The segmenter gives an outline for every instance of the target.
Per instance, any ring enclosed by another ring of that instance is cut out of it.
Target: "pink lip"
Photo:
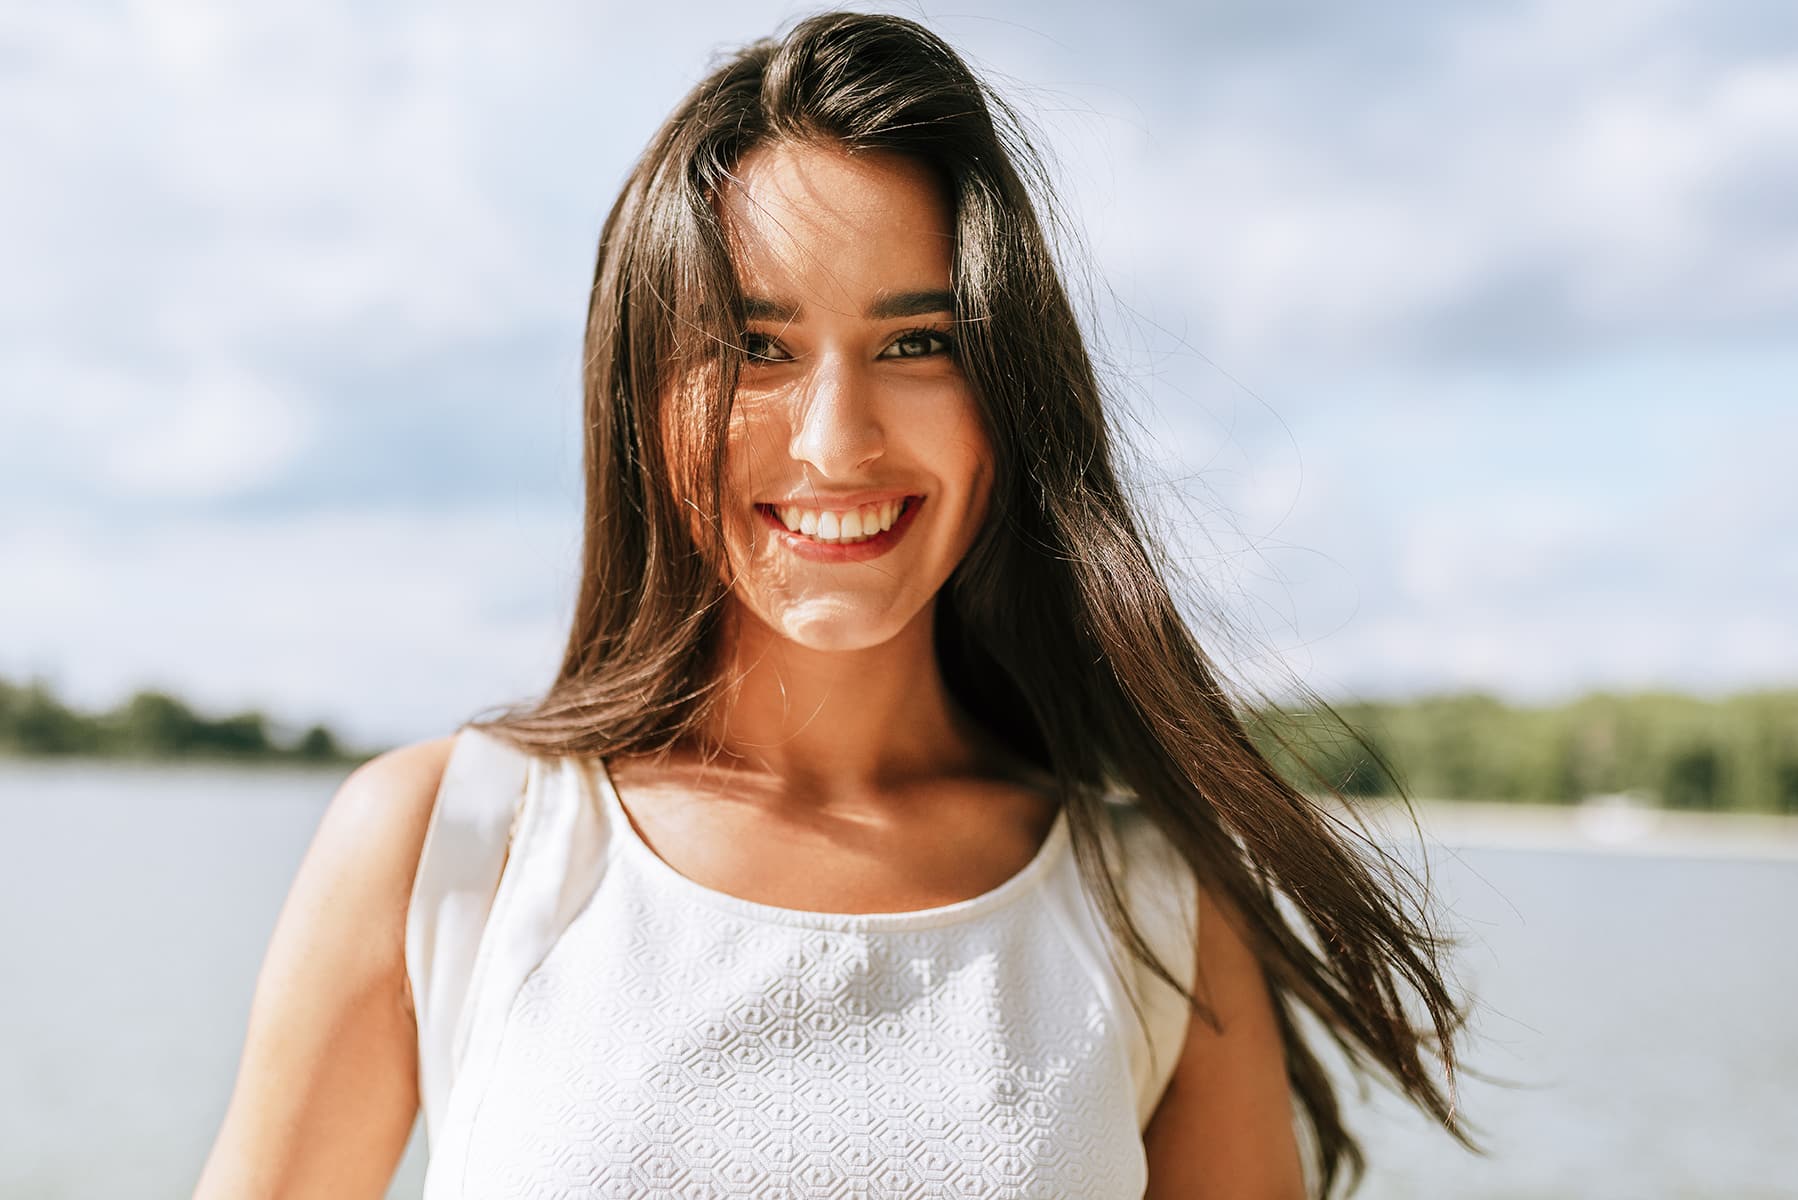
[[[849,544],[834,544],[822,543],[789,530],[771,508],[759,504],[755,506],[763,521],[777,533],[780,542],[797,557],[819,563],[845,563],[866,561],[883,555],[894,547],[909,527],[924,501],[924,497],[910,496],[906,500],[904,508],[891,528],[863,541]]]

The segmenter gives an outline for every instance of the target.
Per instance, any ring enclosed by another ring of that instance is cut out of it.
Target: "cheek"
[[[727,427],[725,450],[725,490],[720,499],[727,546],[733,558],[739,559],[760,541],[764,532],[760,515],[753,506],[765,491],[780,484],[779,463],[774,456],[780,445],[780,434],[767,413],[756,411],[756,406],[739,404],[733,411]]]
[[[748,508],[758,497],[758,489],[776,480],[776,462],[772,456],[779,443],[779,435],[770,419],[770,414],[756,406],[739,403],[733,410],[727,425],[725,440],[725,471],[726,493],[721,499],[728,518],[734,510]]]
[[[971,515],[977,518],[984,515],[990,496],[994,473],[992,448],[979,412],[972,400],[968,399],[960,406],[948,422],[939,445],[954,458],[944,465],[953,470],[955,476],[967,489],[967,505]]]
[[[967,541],[970,545],[987,520],[990,513],[993,488],[994,471],[989,447],[982,438],[978,447],[978,457],[973,465],[969,513]]]
[[[958,557],[965,554],[978,539],[990,516],[996,473],[995,458],[982,416],[974,400],[970,397],[963,408],[949,443],[958,455],[957,472],[967,488],[964,522],[957,551]]]

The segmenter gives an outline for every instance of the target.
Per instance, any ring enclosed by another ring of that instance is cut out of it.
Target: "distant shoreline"
[[[1741,859],[1798,862],[1798,816],[1724,811],[1711,813],[1661,809],[1622,797],[1599,797],[1581,804],[1501,801],[1419,800],[1413,803],[1426,852],[1434,853],[1473,849],[1591,853],[1628,856]],[[365,759],[315,761],[271,756],[266,758],[0,755],[0,784],[73,771],[122,775],[240,772],[246,775],[302,774],[341,778]],[[1403,805],[1391,800],[1368,800],[1355,809],[1377,841],[1402,855],[1419,847],[1418,833]],[[1323,808],[1340,812],[1339,806],[1324,802]]]
[[[0,770],[12,768],[116,769],[134,771],[241,769],[247,771],[309,771],[346,773],[377,755],[380,751],[358,752],[341,752],[331,757],[312,757],[298,752],[276,750],[244,754],[195,752],[178,754],[84,753],[20,753],[0,749]]]
[[[1463,848],[1588,852],[1642,856],[1753,858],[1798,862],[1798,816],[1734,812],[1709,813],[1661,809],[1603,798],[1582,804],[1568,805],[1538,803],[1423,800],[1414,803],[1427,849]],[[1393,844],[1415,846],[1419,837],[1402,805],[1392,802],[1374,802],[1364,809],[1371,825]]]
[[[1594,795],[1621,801],[1619,811],[1582,818],[1575,832],[1600,844],[1654,846],[1658,835],[1640,815],[1642,805],[1679,813],[1798,814],[1798,688],[1750,690],[1715,699],[1652,691],[1621,694],[1597,692],[1553,706],[1514,707],[1478,691],[1419,696],[1407,701],[1352,700],[1288,707],[1268,702],[1241,710],[1242,728],[1275,773],[1298,787],[1344,796],[1351,805],[1380,804],[1382,797],[1403,795],[1451,798],[1456,805],[1493,801],[1551,812],[1580,808]],[[302,764],[353,768],[380,750],[345,743],[328,725],[279,719],[257,709],[219,715],[203,713],[167,691],[141,690],[104,712],[71,707],[41,678],[17,685],[0,676],[0,756],[151,762],[209,762],[250,767]],[[1561,844],[1567,832],[1552,819],[1548,825],[1508,823],[1505,834]],[[1707,825],[1675,821],[1663,829],[1704,838]],[[1470,809],[1459,808],[1457,829],[1472,837]]]

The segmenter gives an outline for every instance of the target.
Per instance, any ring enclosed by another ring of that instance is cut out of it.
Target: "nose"
[[[794,460],[810,464],[821,478],[852,478],[884,452],[884,435],[879,419],[876,388],[855,365],[835,356],[823,356],[797,397],[788,451]]]

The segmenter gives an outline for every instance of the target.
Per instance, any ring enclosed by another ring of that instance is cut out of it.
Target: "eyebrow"
[[[926,289],[883,294],[867,309],[866,316],[871,319],[884,320],[942,312],[954,313],[955,309],[953,292],[937,289]],[[754,296],[743,298],[744,315],[748,320],[788,323],[798,320],[801,313],[801,306],[783,301]]]

